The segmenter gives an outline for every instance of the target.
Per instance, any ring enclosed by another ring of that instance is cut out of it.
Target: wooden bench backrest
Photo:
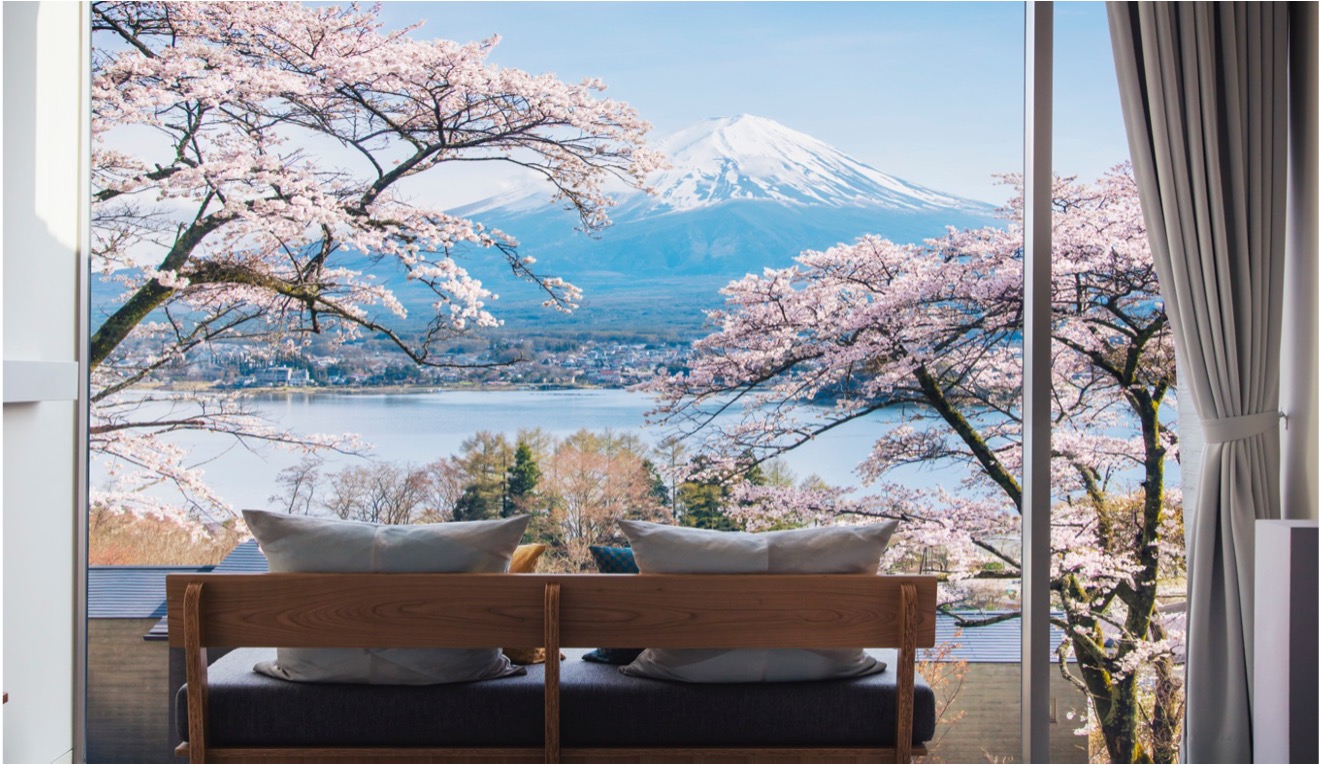
[[[184,595],[189,583],[203,583],[198,625],[201,646],[380,647],[434,647],[537,646],[543,643],[547,584],[559,583],[559,638],[561,646],[627,645],[677,648],[896,647],[904,643],[899,620],[902,584],[915,586],[914,638],[918,647],[934,646],[935,579],[931,577],[843,575],[502,575],[480,574],[178,574],[166,578],[171,646],[183,646]]]

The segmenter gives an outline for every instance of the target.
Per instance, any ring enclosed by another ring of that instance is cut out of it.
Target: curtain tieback
[[[1234,417],[1220,418],[1209,418],[1202,420],[1203,435],[1206,443],[1222,443],[1244,439],[1268,432],[1271,428],[1276,427],[1281,415],[1279,411],[1272,411]]]

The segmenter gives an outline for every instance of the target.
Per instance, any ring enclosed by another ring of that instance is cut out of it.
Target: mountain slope
[[[718,287],[749,272],[788,265],[803,249],[822,249],[870,232],[908,243],[943,234],[946,226],[981,226],[994,222],[992,206],[932,190],[885,174],[816,139],[764,118],[745,115],[707,120],[657,141],[672,165],[648,179],[653,194],[623,189],[611,214],[614,225],[594,239],[575,231],[572,216],[548,203],[549,192],[541,185],[520,189],[453,210],[514,235],[543,271],[563,277],[587,289],[584,316],[626,294],[631,299],[646,295],[709,307],[719,304]],[[507,279],[488,280],[502,295],[506,306],[528,299],[526,290]]]
[[[745,274],[788,265],[803,249],[823,249],[871,232],[904,243],[942,235],[947,226],[971,227],[994,223],[992,206],[932,190],[885,174],[816,139],[762,117],[743,116],[707,120],[657,141],[657,146],[668,154],[672,166],[648,179],[654,194],[621,188],[611,215],[615,225],[593,238],[575,230],[576,218],[550,203],[547,184],[525,187],[450,211],[502,230],[519,239],[521,252],[536,258],[539,274],[562,277],[585,289],[582,309],[568,316],[541,309],[542,293],[499,266],[497,254],[471,249],[455,255],[501,298],[489,307],[513,328],[528,325],[605,329],[624,326],[695,327],[701,324],[701,310],[720,305],[719,287]],[[409,324],[423,322],[433,315],[433,295],[406,280],[404,270],[363,256],[344,264],[373,274],[409,308]],[[96,306],[108,300],[105,285],[95,288]]]

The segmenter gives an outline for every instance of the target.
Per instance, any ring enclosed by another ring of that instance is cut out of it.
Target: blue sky
[[[997,203],[1008,196],[991,175],[1021,169],[1023,3],[1015,2],[956,3],[708,2],[386,2],[383,19],[392,28],[425,19],[417,35],[467,41],[499,34],[503,40],[492,55],[493,62],[575,81],[585,76],[601,77],[609,86],[608,95],[632,103],[660,135],[706,118],[746,113],[769,117],[825,141],[882,170],[932,188]],[[1093,177],[1128,156],[1102,2],[1056,3],[1056,172]],[[512,180],[491,177],[491,194]]]

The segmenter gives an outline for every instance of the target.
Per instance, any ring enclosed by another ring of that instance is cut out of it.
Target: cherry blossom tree
[[[897,244],[873,235],[822,252],[804,251],[792,266],[738,279],[723,289],[727,306],[710,317],[717,330],[696,343],[689,370],[652,384],[660,399],[655,418],[700,444],[699,455],[727,476],[783,454],[844,423],[880,413],[897,414],[900,423],[879,440],[857,470],[876,493],[860,497],[851,488],[733,486],[728,511],[752,529],[872,517],[904,520],[891,560],[911,561],[934,549],[948,561],[943,609],[969,596],[980,582],[1020,577],[1022,245],[1020,195],[1007,206],[1005,227],[954,231],[920,245]],[[1053,512],[1051,582],[1058,625],[1077,671],[1060,662],[1062,672],[1089,695],[1111,759],[1123,762],[1176,760],[1177,682],[1171,671],[1175,639],[1157,607],[1158,587],[1180,573],[1180,498],[1165,485],[1165,461],[1176,447],[1160,410],[1175,382],[1173,346],[1150,257],[1135,184],[1126,168],[1116,168],[1092,185],[1065,178],[1054,182],[1052,441]],[[961,465],[969,469],[956,485],[922,489],[901,485],[888,475],[906,465]],[[1139,675],[1159,673],[1159,709],[1152,709],[1140,693]]]
[[[468,267],[483,260],[539,287],[548,308],[574,309],[580,292],[565,280],[540,272],[511,235],[418,201],[421,178],[444,184],[443,169],[474,162],[518,166],[546,180],[557,204],[575,213],[581,228],[591,234],[608,225],[608,181],[638,186],[660,160],[642,141],[649,127],[628,105],[600,96],[604,84],[592,79],[576,84],[495,65],[486,60],[499,38],[469,44],[417,38],[416,29],[383,30],[376,8],[310,7],[288,2],[220,3],[95,2],[92,7],[94,42],[92,93],[92,263],[123,292],[94,324],[90,345],[92,450],[107,461],[109,481],[96,498],[109,507],[170,512],[178,502],[155,500],[145,490],[160,483],[178,490],[188,511],[222,519],[230,510],[167,437],[177,430],[202,430],[305,449],[356,449],[350,438],[290,433],[257,420],[233,397],[146,396],[138,392],[154,373],[224,340],[246,344],[256,353],[288,353],[317,336],[336,343],[364,336],[382,338],[415,364],[449,366],[444,342],[465,331],[499,323],[487,304],[496,297]],[[380,277],[398,273],[430,301],[432,312],[405,331],[405,306]]]

